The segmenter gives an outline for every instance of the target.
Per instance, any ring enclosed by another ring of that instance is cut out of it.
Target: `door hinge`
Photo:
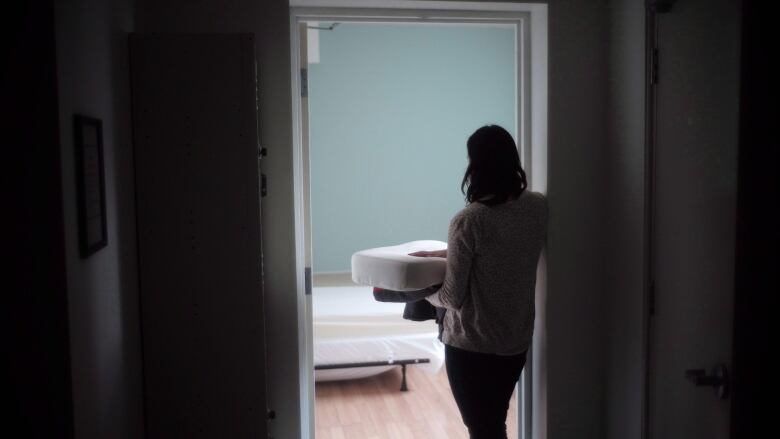
[[[260,108],[260,86],[258,69],[257,65],[257,61],[255,61],[254,77],[255,95],[255,99],[256,111],[259,112]]]
[[[311,267],[305,267],[305,295],[311,295],[312,293],[312,274]]]
[[[308,69],[304,68],[300,68],[300,81],[301,93],[301,97],[305,98],[308,97]]]
[[[658,48],[653,48],[650,63],[651,63],[650,68],[650,77],[651,85],[658,85],[659,56],[659,52]]]
[[[263,197],[267,196],[267,178],[265,174],[261,174],[261,184],[260,191],[261,197]]]
[[[655,286],[655,282],[656,281],[652,280],[649,285],[648,298],[648,314],[652,317],[655,313],[655,309],[656,303],[655,305],[656,297]]]

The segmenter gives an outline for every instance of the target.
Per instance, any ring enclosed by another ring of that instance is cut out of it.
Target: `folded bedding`
[[[355,283],[395,291],[416,291],[443,283],[446,267],[446,259],[437,257],[421,257],[409,256],[409,252],[442,250],[447,248],[447,244],[441,241],[431,240],[419,240],[393,246],[374,248],[360,251],[353,254],[351,259],[352,273],[352,279]]]
[[[375,300],[379,302],[402,303],[412,303],[417,302],[434,293],[440,288],[440,285],[436,285],[428,288],[418,290],[400,291],[391,290],[375,287],[373,289],[373,295]]]

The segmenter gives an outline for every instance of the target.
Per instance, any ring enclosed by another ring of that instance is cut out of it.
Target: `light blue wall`
[[[311,189],[314,272],[350,271],[350,254],[362,249],[421,239],[445,240],[449,219],[465,205],[459,185],[467,163],[466,140],[475,129],[487,123],[499,124],[515,135],[515,35],[514,28],[460,25],[359,24],[340,23],[333,31],[320,31],[320,62],[309,66]]]

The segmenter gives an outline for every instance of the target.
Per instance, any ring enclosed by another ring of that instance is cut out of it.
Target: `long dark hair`
[[[519,154],[515,143],[511,135],[502,127],[495,125],[486,125],[476,130],[468,139],[467,144],[469,163],[462,180],[461,189],[469,203],[476,201],[488,205],[495,205],[505,202],[511,197],[519,197],[527,187],[526,175],[521,166]]]

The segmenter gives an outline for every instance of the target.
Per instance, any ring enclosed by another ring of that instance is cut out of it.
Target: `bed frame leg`
[[[402,379],[401,384],[400,391],[408,391],[406,375],[406,364],[402,364],[401,366],[402,370]]]

